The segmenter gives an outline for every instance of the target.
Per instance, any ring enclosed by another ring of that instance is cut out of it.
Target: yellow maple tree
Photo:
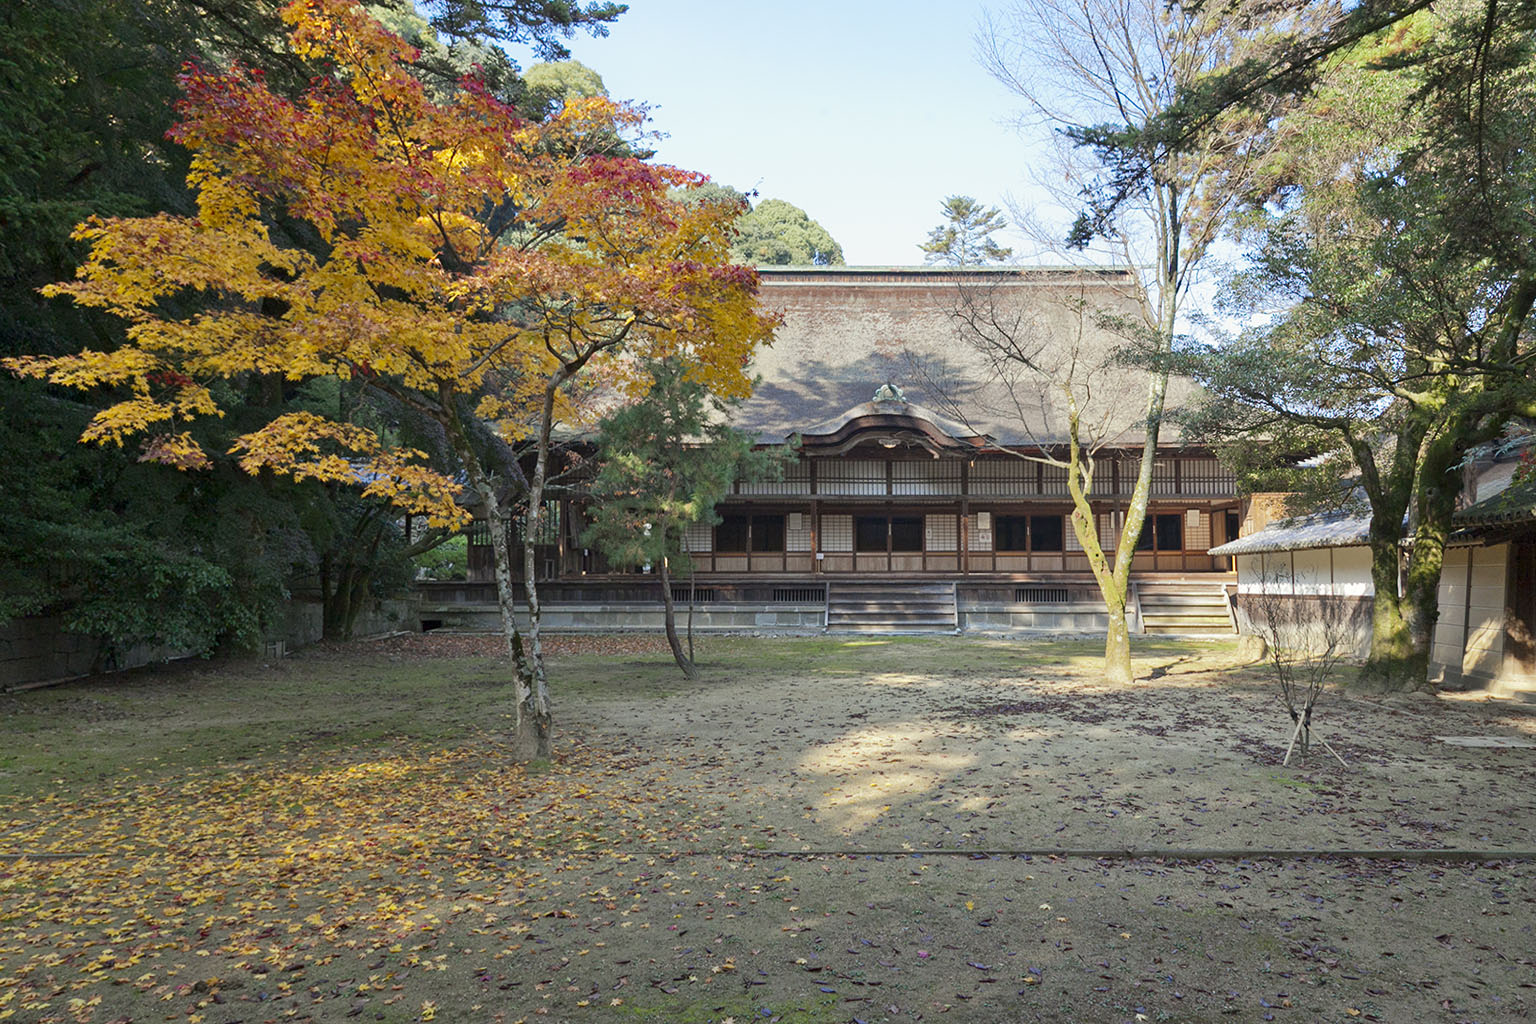
[[[355,0],[295,0],[283,10],[294,51],[324,70],[299,97],[280,96],[256,69],[187,68],[174,137],[193,154],[188,182],[197,199],[197,215],[87,221],[76,232],[91,248],[76,280],[45,289],[125,319],[128,343],[112,351],[7,359],[14,372],[77,388],[109,388],[124,396],[98,413],[81,440],[122,445],[140,438],[140,458],[196,470],[210,461],[187,425],[196,418],[222,415],[213,382],[260,375],[357,380],[440,424],[458,464],[438,465],[367,427],[303,412],[286,413],[237,440],[232,450],[245,470],[351,483],[439,524],[464,524],[474,510],[490,523],[504,633],[517,670],[519,725],[539,757],[549,754],[551,713],[540,645],[533,557],[556,424],[588,412],[593,395],[619,396],[644,386],[646,361],[676,357],[719,394],[739,397],[751,388],[745,371],[755,347],[770,340],[775,321],[757,310],[755,271],[731,264],[728,249],[736,204],[690,196],[704,176],[637,158],[621,143],[643,124],[639,110],[601,98],[573,98],[543,123],[524,120],[470,79],[450,102],[435,102],[412,73],[413,48],[381,27]],[[509,526],[522,511],[523,569],[532,621],[526,645],[516,627]],[[516,458],[487,459],[484,435],[527,449],[532,471],[520,473]]]

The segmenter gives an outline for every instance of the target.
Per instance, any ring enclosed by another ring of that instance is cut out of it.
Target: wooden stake
[[[1303,728],[1303,721],[1298,718],[1283,760],[1282,766],[1288,766],[1295,743]]]

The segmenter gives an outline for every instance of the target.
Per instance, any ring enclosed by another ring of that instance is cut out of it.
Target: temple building
[[[1066,467],[1048,461],[1067,454],[1069,395],[1076,404],[1079,433],[1096,461],[1092,501],[1102,542],[1112,548],[1133,486],[1143,438],[1147,375],[1115,358],[1134,342],[1133,278],[1122,272],[1094,269],[798,267],[762,269],[761,302],[784,316],[774,343],[755,358],[756,389],[736,421],[764,446],[797,444],[798,457],[778,481],[740,483],[718,509],[720,523],[691,529],[685,541],[695,565],[704,625],[716,628],[1089,629],[1102,627],[1103,611],[1087,560],[1070,524]],[[1231,582],[1230,561],[1209,550],[1238,536],[1239,504],[1234,479],[1208,450],[1167,424],[1161,433],[1148,518],[1133,565],[1137,627],[1171,632],[1232,631],[1224,586]],[[610,570],[598,553],[580,544],[583,519],[578,501],[560,506],[540,560],[547,624],[574,628],[645,624],[660,610],[654,577]],[[472,545],[472,575],[488,581],[488,550]],[[1188,382],[1171,382],[1169,410],[1191,394]]]

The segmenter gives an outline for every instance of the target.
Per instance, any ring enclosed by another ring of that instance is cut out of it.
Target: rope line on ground
[[[747,859],[829,859],[959,857],[974,860],[1009,859],[1055,859],[1197,861],[1286,860],[1351,860],[1488,863],[1511,861],[1536,861],[1536,849],[1399,848],[1207,848],[1160,847],[1042,848],[973,849],[951,848],[911,849],[821,848],[790,850],[696,849],[672,850],[607,848],[563,851],[534,858],[497,856],[465,851],[400,851],[399,859],[474,859],[510,863],[535,859],[616,856],[634,858],[737,857]],[[106,859],[128,860],[159,856],[193,859],[222,858],[244,860],[330,860],[339,855],[265,851],[229,852],[168,851],[163,849],[125,854],[119,851],[68,851],[58,852],[0,851],[0,862]],[[358,861],[377,859],[340,855]]]

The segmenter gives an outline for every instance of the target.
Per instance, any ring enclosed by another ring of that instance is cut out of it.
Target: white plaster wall
[[[1331,554],[1329,550],[1308,550],[1291,553],[1291,593],[1299,595],[1323,595],[1332,593],[1332,573]]]
[[[1467,595],[1467,633],[1466,648],[1461,661],[1463,674],[1491,678],[1497,675],[1502,662],[1505,626],[1505,589],[1509,553],[1507,545],[1470,548],[1471,558],[1470,586]]]
[[[1458,679],[1460,674],[1465,632],[1467,596],[1466,576],[1472,548],[1448,548],[1445,553],[1438,593],[1439,615],[1431,645],[1429,675],[1430,681],[1438,685]]]
[[[1430,660],[1430,681],[1437,683],[1455,682],[1466,676],[1489,680],[1498,676],[1503,659],[1505,634],[1505,591],[1509,553],[1508,544],[1495,546],[1450,548],[1446,552],[1438,594],[1439,616],[1432,642]]]
[[[1333,548],[1333,586],[1332,593],[1350,596],[1373,596],[1374,588],[1371,576],[1371,553],[1369,548],[1362,546]]]
[[[1358,546],[1347,548],[1320,549],[1241,556],[1234,559],[1238,576],[1237,616],[1240,633],[1262,635],[1278,628],[1278,644],[1299,649],[1320,649],[1328,640],[1326,629],[1316,617],[1325,606],[1336,610],[1341,602],[1347,609],[1343,641],[1353,657],[1363,657],[1368,653],[1371,635],[1368,599],[1374,594],[1370,578],[1370,549]],[[1261,614],[1245,598],[1268,593],[1296,598],[1290,613],[1298,618],[1281,626],[1256,621],[1254,616]]]
[[[1238,578],[1238,592],[1253,594],[1269,592],[1285,594],[1368,597],[1374,594],[1370,573],[1370,551],[1364,546],[1238,556],[1235,561]]]

